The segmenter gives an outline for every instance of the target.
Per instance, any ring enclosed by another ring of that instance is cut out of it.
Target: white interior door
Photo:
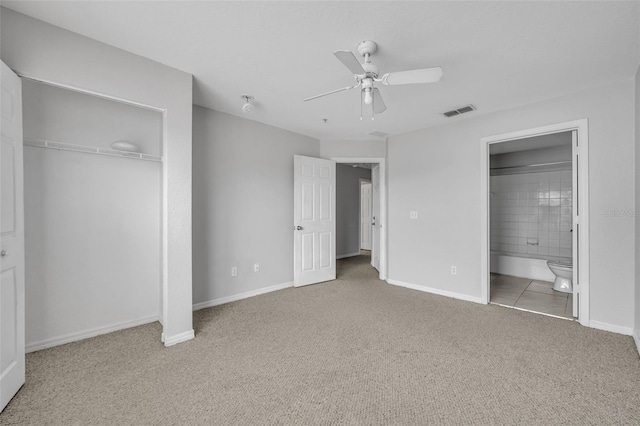
[[[572,249],[573,271],[573,287],[572,314],[574,318],[579,318],[579,299],[580,295],[579,266],[579,235],[580,231],[578,201],[578,172],[579,156],[578,147],[577,130],[572,130],[572,154],[573,158],[572,169],[572,214],[573,218],[572,235]]]
[[[376,164],[372,169],[372,244],[371,263],[376,270],[380,271],[380,228],[381,224],[380,217],[380,165]]]
[[[336,223],[335,218],[335,161],[296,155],[294,155],[294,286],[301,286],[336,279],[335,247],[336,245],[335,232]]]
[[[1,62],[0,83],[1,118],[0,177],[0,371],[0,410],[4,409],[11,399],[25,382],[25,299],[24,276],[24,225],[23,202],[23,159],[21,81],[5,64]]]
[[[372,186],[371,182],[361,182],[360,187],[360,248],[364,250],[371,250],[372,248]]]

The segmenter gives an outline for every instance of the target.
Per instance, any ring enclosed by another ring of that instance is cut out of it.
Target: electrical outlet
[[[418,217],[418,211],[410,211],[410,219],[417,219]]]
[[[253,268],[254,272],[258,272],[260,271],[260,267],[259,263],[255,263]]]
[[[453,275],[457,275],[457,267],[452,265],[451,268],[451,274]]]
[[[231,268],[231,275],[232,277],[236,277],[238,274],[238,268],[235,266]]]

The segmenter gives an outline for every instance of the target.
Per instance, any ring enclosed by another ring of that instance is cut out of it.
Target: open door
[[[335,228],[336,224],[335,217],[335,161],[296,155],[294,159],[294,284],[295,287],[332,280],[336,279],[335,245],[336,247]]]
[[[371,182],[360,181],[360,249],[365,250],[372,250],[372,208],[371,210],[372,202],[372,186]]]
[[[24,258],[23,171],[23,157],[21,87],[21,80],[5,64],[1,63],[0,78],[1,92],[0,97],[2,114],[0,132],[1,136],[0,159],[0,404],[0,411],[4,409],[11,399],[25,382],[25,298],[24,277],[25,273]]]
[[[578,134],[577,130],[572,130],[572,153],[573,157],[572,178],[572,219],[573,223],[572,230],[572,248],[573,270],[573,290],[572,317],[579,318],[580,287],[579,266],[579,243],[580,229],[579,218],[580,216],[578,190],[579,164],[579,149]]]
[[[380,165],[376,164],[372,169],[372,226],[372,249],[371,264],[376,270],[380,271],[380,207]]]

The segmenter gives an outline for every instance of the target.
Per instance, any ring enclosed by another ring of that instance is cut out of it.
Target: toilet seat
[[[547,264],[551,266],[557,267],[572,268],[573,264],[572,263],[572,259],[568,258],[561,258],[563,259],[551,260],[547,261]]]

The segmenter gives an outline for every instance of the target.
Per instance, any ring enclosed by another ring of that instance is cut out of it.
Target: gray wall
[[[336,164],[336,255],[339,257],[350,255],[359,254],[360,248],[360,179],[364,179],[371,180],[371,170],[343,164]]]
[[[635,172],[636,170],[635,179],[635,247],[635,323],[634,338],[640,352],[640,215],[637,213],[640,212],[640,66],[635,77]]]
[[[593,325],[630,333],[634,323],[634,233],[635,221],[634,217],[608,217],[605,213],[612,209],[634,209],[634,81],[630,79],[529,105],[458,121],[451,124],[390,138],[388,147],[389,195],[389,279],[480,298],[480,240],[482,224],[480,220],[480,138],[489,136],[584,118],[589,119],[590,169],[590,224],[591,320]],[[419,210],[419,220],[409,220],[410,210]],[[450,275],[451,264],[458,267],[457,275]]]
[[[367,157],[386,158],[386,141],[381,139],[359,140],[338,140],[329,139],[320,141],[320,157],[325,158],[358,157]]]
[[[193,304],[210,302],[276,285],[291,283],[293,279],[293,154],[319,156],[319,141],[311,138],[242,118],[200,107],[193,106],[193,139],[194,143],[193,168],[193,250],[194,254],[193,271]],[[232,266],[238,266],[238,277],[231,277]],[[260,272],[253,272],[253,263],[260,263]]]
[[[1,8],[0,55],[3,61],[16,72],[43,81],[47,81],[158,108],[164,110],[163,155],[163,189],[162,199],[164,216],[162,225],[163,245],[163,330],[165,345],[171,345],[193,337],[192,320],[192,236],[191,232],[192,120],[192,75],[45,23],[7,9]]]

